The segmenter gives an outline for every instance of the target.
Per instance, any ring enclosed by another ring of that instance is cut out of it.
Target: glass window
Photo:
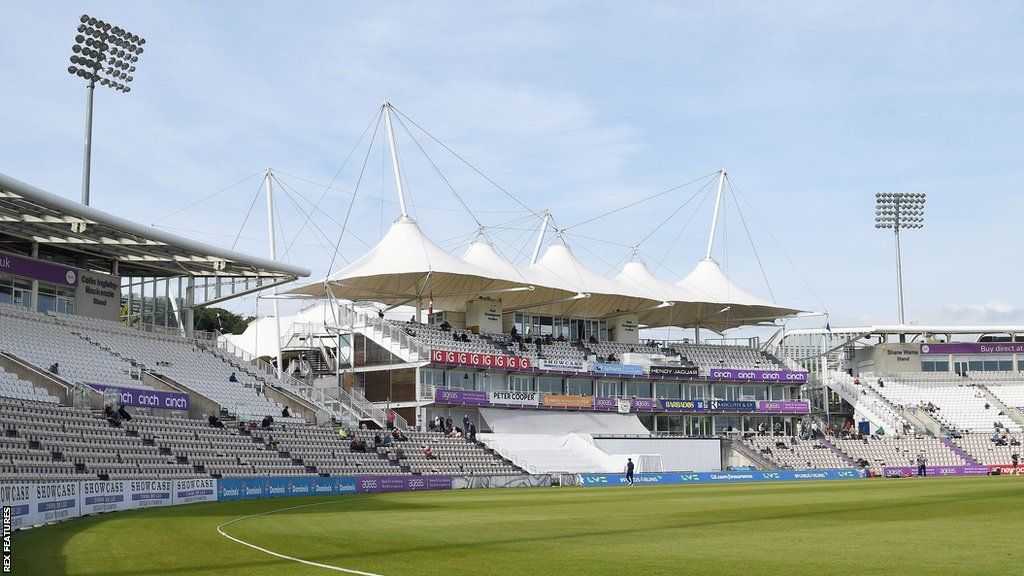
[[[603,397],[621,397],[622,383],[617,380],[602,380],[598,379],[594,384],[595,391],[593,395]]]
[[[1007,359],[1005,360],[998,360],[998,370],[1003,372],[1012,371],[1012,360]]]
[[[741,393],[740,400],[753,400],[755,396],[755,389],[758,386],[752,385],[743,385],[741,388]]]
[[[972,357],[970,361],[968,367],[970,371],[984,371],[984,360],[978,359]]]
[[[639,381],[626,381],[626,397],[633,397],[648,398],[652,397],[652,393],[651,382]]]
[[[567,394],[572,395],[581,395],[592,396],[594,388],[591,380],[587,379],[573,378],[566,379]]]
[[[706,386],[702,384],[687,384],[686,387],[686,399],[704,399],[705,397]]]
[[[56,308],[56,296],[51,287],[50,291],[45,291],[41,286],[38,295],[38,300],[36,308],[37,312],[45,312],[54,311]]]
[[[422,368],[421,371],[421,383],[425,386],[444,387],[444,377],[445,373],[443,370]]]
[[[985,359],[984,362],[984,371],[998,371],[999,367],[999,363],[998,360],[992,359]]]
[[[940,361],[934,361],[934,371],[939,372],[949,372],[949,364],[948,360],[942,360]]]
[[[713,387],[713,398],[722,400],[726,399],[726,386],[723,384],[714,384]]]
[[[549,316],[540,317],[539,328],[539,334],[543,336],[544,335],[549,335],[553,334],[553,318]]]
[[[511,390],[524,391],[535,391],[534,388],[533,378],[531,376],[519,375],[512,375],[510,378],[510,383],[509,387]]]
[[[770,399],[774,401],[784,400],[785,391],[783,387],[770,387]]]
[[[681,384],[677,382],[657,382],[655,385],[655,396],[659,398],[682,398],[682,393]]]
[[[560,378],[544,376],[537,377],[537,390],[539,393],[554,394],[563,394],[562,383],[562,379]]]
[[[461,370],[453,370],[449,372],[448,387],[453,389],[468,390],[474,390],[475,377],[475,373]]]

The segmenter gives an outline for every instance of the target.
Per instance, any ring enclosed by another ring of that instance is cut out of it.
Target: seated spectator
[[[440,330],[446,332],[451,330],[451,326],[449,322],[445,319],[440,325]]]
[[[378,316],[381,320],[382,319],[386,316],[385,315],[384,309],[378,309]]]
[[[609,353],[607,357],[607,362],[615,362],[617,361],[617,357],[613,353]]]
[[[338,436],[340,439],[344,439],[348,437],[347,431],[344,427],[340,427],[338,430]]]
[[[395,452],[394,450],[395,459],[398,460],[406,459],[407,457],[405,453],[403,448],[399,446],[400,447],[396,447]]]
[[[59,375],[59,363],[55,362],[49,367],[48,371],[53,374],[55,375]]]
[[[117,414],[121,420],[126,421],[131,421],[132,417],[130,413],[128,413],[124,405],[120,405],[117,411]]]
[[[268,415],[263,418],[263,419],[261,423],[261,428],[264,429],[269,429],[271,425],[272,425],[274,421],[273,417],[272,417]]]
[[[389,435],[384,435],[381,442],[381,446],[389,446],[391,443],[391,436]]]
[[[453,332],[452,334],[452,338],[454,342],[459,342],[461,341],[458,333],[457,332]]]
[[[214,414],[210,414],[208,417],[208,424],[210,427],[224,429],[225,427],[222,421]]]
[[[588,342],[591,344],[595,344],[598,342],[595,336],[591,335],[588,339]]]
[[[106,419],[112,426],[116,427],[120,427],[120,420],[116,412],[111,405],[108,404],[104,406],[104,414]]]
[[[1021,442],[1015,437],[1010,437],[1009,444],[1011,446],[1020,446]]]
[[[236,383],[238,382],[238,380],[235,372],[232,372],[228,379],[229,382]]]
[[[466,333],[462,333],[460,339],[461,342],[465,343],[469,343],[470,341],[467,334]]]
[[[355,438],[354,437],[350,440],[349,444],[349,448],[350,452],[358,452],[359,450],[359,441]]]
[[[289,406],[285,406],[281,413],[282,417],[287,418],[291,417],[290,412],[290,408]]]
[[[436,459],[436,456],[434,456],[430,447],[425,445],[424,450],[424,457],[427,459]]]
[[[376,433],[374,437],[374,448],[379,447],[382,443],[382,439],[380,434]]]
[[[565,342],[566,340],[564,334],[559,334],[558,338],[557,339],[558,342]]]

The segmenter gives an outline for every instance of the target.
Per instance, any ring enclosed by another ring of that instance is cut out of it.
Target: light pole
[[[87,80],[87,101],[82,192],[82,204],[89,205],[93,103],[94,89],[97,83],[125,93],[131,91],[130,87],[139,57],[143,53],[146,40],[121,28],[84,14],[80,18],[80,22],[72,49],[71,64],[67,69],[69,73]]]
[[[905,325],[905,320],[900,239],[900,229],[919,229],[924,227],[924,210],[926,199],[926,193],[887,193],[876,193],[876,212],[875,227],[879,229],[892,229],[895,235],[897,283],[900,325]]]

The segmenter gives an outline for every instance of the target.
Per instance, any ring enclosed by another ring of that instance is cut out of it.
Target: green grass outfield
[[[275,557],[227,539],[216,532],[218,525],[244,516],[296,506],[318,504],[241,520],[224,528],[228,534],[274,552],[319,563],[387,576],[702,574],[773,575],[825,575],[1020,574],[1024,568],[1024,479],[1017,477],[984,477],[647,487],[496,489],[274,499],[190,505],[101,515],[17,533],[13,542],[14,574],[119,576],[134,575],[319,575],[344,573]]]

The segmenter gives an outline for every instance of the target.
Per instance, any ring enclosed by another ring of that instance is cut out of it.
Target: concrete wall
[[[892,372],[919,372],[921,368],[920,343],[887,343],[857,350],[855,358],[856,374],[862,371],[867,371],[879,373]]]
[[[485,298],[480,298],[466,302],[465,327],[470,329],[477,333],[498,333],[502,332],[502,304],[500,300],[489,299]]]
[[[71,385],[43,370],[0,353],[0,365],[5,371],[16,375],[19,379],[30,382],[33,386],[44,389],[50,394],[58,398],[60,403],[64,405],[69,405],[73,402],[69,395],[69,389]]]

